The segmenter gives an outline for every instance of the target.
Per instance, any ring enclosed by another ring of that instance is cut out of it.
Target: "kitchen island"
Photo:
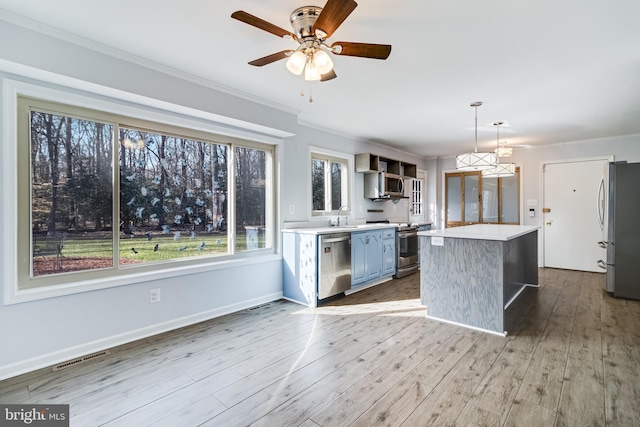
[[[478,224],[467,226],[419,232],[421,278],[420,283],[421,303],[427,307],[427,317],[505,336],[509,327],[506,311],[526,287],[538,287],[537,242],[537,226]]]

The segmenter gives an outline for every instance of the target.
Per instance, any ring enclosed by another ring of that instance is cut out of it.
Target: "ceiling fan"
[[[333,67],[333,62],[327,52],[338,55],[351,56],[386,60],[391,51],[391,45],[337,41],[329,45],[325,42],[353,11],[358,6],[354,0],[328,0],[323,8],[315,6],[306,6],[298,8],[291,13],[290,20],[293,32],[288,31],[244,11],[236,11],[230,16],[233,18],[283,38],[297,41],[300,45],[294,50],[285,50],[248,62],[251,65],[260,67],[288,57],[286,65],[288,70],[297,75],[304,73],[304,79],[311,81],[326,81],[337,77]]]

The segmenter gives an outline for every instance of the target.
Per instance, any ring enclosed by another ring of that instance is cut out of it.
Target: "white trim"
[[[285,131],[254,124],[183,106],[90,83],[68,78],[39,70],[30,74],[44,73],[40,81],[64,86],[60,88],[47,87],[5,77],[3,87],[9,90],[14,99],[18,94],[36,98],[45,98],[46,100],[125,116],[199,130],[207,132],[275,145],[293,134]],[[0,60],[0,71],[6,71],[4,67],[8,61]]]
[[[508,310],[507,309],[517,298],[527,287],[539,287],[539,285],[528,284],[524,284],[516,293],[504,306],[504,310]]]
[[[470,329],[503,337],[507,337],[507,331],[502,332],[502,333],[482,328],[476,327],[469,325],[456,322],[440,318],[428,315],[426,315],[426,318],[429,319],[462,327]]]
[[[394,278],[391,276],[389,276],[378,280],[374,282],[368,283],[361,285],[355,285],[357,286],[348,290],[344,291],[345,296],[370,288],[392,280]]]
[[[84,281],[75,281],[69,284],[45,286],[21,290],[17,289],[17,275],[12,278],[5,273],[4,278],[4,305],[8,305],[49,298],[133,284],[137,284],[151,281],[224,269],[244,267],[249,265],[282,260],[281,256],[276,254],[271,254],[260,256],[235,257],[231,259],[221,260],[216,259],[209,263],[194,265],[185,265],[171,266],[172,261],[165,261],[156,269],[149,271],[131,273],[127,274],[126,270],[120,270],[123,274],[118,276],[102,277]],[[176,259],[175,264],[181,261]],[[14,266],[14,274],[17,273]]]
[[[88,354],[107,349],[194,324],[222,316],[262,304],[282,299],[282,292],[277,292],[271,294],[202,312],[165,322],[156,324],[71,347],[0,367],[0,380],[2,380],[39,369],[47,367]]]

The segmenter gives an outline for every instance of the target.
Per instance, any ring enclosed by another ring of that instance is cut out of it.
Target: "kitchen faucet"
[[[343,210],[346,212],[350,211],[350,207],[347,205],[342,205],[339,209],[337,215],[337,225],[340,226],[340,215]],[[345,220],[345,224],[346,226],[347,219],[346,217]]]

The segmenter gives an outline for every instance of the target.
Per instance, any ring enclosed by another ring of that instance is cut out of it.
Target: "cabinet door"
[[[396,252],[395,235],[395,231],[393,238],[384,238],[383,241],[382,268],[382,275],[385,276],[395,274],[396,264]]]
[[[367,233],[363,232],[352,233],[351,238],[351,252],[352,274],[352,286],[364,283],[367,279],[366,274],[366,265],[367,261],[366,250],[366,237]]]
[[[366,279],[367,281],[381,277],[382,265],[382,246],[381,231],[374,231],[366,233]]]

